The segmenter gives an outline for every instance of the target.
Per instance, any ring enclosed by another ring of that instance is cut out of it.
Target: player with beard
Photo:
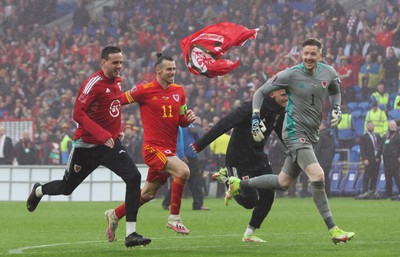
[[[183,223],[180,214],[181,201],[184,191],[184,187],[189,177],[190,173],[189,169],[186,163],[176,156],[177,139],[179,126],[186,127],[195,120],[195,115],[193,111],[187,109],[185,92],[183,86],[174,83],[176,71],[176,65],[175,60],[171,57],[158,53],[155,65],[156,79],[146,84],[133,87],[131,90],[124,93],[121,100],[122,105],[134,103],[138,103],[140,110],[144,134],[144,138],[142,146],[142,154],[144,162],[149,166],[148,175],[144,186],[141,191],[140,206],[155,198],[160,187],[165,184],[171,175],[174,177],[171,185],[171,203],[170,214],[167,220],[167,227],[180,234],[189,234],[189,230]],[[125,216],[125,203],[114,209],[110,209],[105,212],[107,223],[106,236],[111,243],[115,238],[115,233],[120,219]]]
[[[101,52],[101,69],[84,81],[77,96],[74,108],[73,119],[79,124],[73,139],[73,145],[63,179],[49,182],[45,184],[35,183],[26,204],[28,211],[33,212],[44,195],[70,195],[82,182],[88,176],[100,165],[107,167],[123,179],[126,184],[126,192],[125,199],[127,203],[126,208],[126,236],[125,243],[126,247],[130,247],[149,244],[151,240],[136,233],[136,220],[139,207],[141,174],[123,145],[121,143],[122,134],[121,129],[121,73],[123,61],[123,55],[121,49],[115,46],[107,46]]]

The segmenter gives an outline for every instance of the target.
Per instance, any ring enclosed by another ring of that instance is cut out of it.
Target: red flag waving
[[[181,40],[180,44],[182,49],[185,62],[190,72],[197,75],[203,75],[210,78],[226,74],[239,66],[239,60],[234,62],[222,59],[223,54],[233,46],[240,46],[244,44],[247,39],[255,40],[258,29],[250,29],[238,24],[227,22],[223,22],[208,26]]]

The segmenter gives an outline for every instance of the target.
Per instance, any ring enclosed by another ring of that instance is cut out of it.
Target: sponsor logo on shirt
[[[110,107],[109,112],[112,117],[118,117],[120,113],[121,105],[119,100],[115,100],[111,103]]]

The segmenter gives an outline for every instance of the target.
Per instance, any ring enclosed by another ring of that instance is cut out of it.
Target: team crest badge
[[[243,175],[242,180],[249,180],[251,178],[248,176],[244,176]]]
[[[326,88],[328,84],[328,82],[326,81],[322,81],[321,83],[323,88]]]
[[[179,102],[179,98],[180,98],[178,94],[173,94],[172,96],[175,101],[178,102]]]
[[[305,143],[306,142],[305,138],[301,138],[299,140],[301,143]]]
[[[166,154],[171,154],[173,152],[171,150],[167,149],[164,151]]]
[[[75,173],[76,173],[80,172],[82,167],[78,165],[77,166],[75,163],[74,168]]]

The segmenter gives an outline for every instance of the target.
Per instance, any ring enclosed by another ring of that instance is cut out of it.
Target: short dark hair
[[[158,53],[156,54],[157,58],[157,59],[154,65],[154,67],[156,67],[161,64],[163,60],[171,61],[175,61],[172,57],[161,54],[163,53]]]
[[[316,38],[310,38],[306,40],[305,40],[302,45],[302,47],[304,47],[308,45],[312,46],[316,46],[320,49],[322,49],[322,43]]]
[[[106,46],[102,51],[101,55],[101,59],[108,60],[110,54],[117,53],[121,53],[122,51],[119,47],[115,46]]]

